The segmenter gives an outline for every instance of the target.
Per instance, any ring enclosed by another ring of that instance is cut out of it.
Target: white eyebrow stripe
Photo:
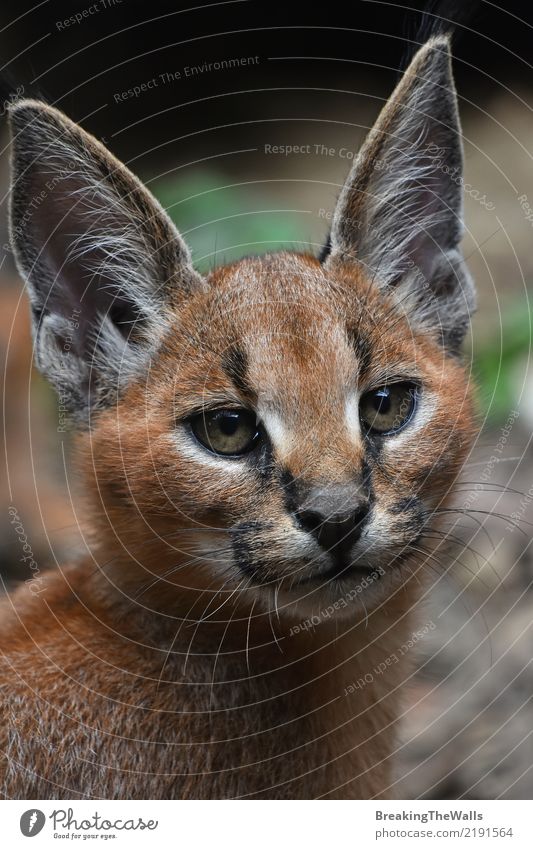
[[[345,416],[347,429],[353,441],[360,442],[361,438],[361,429],[359,415],[359,397],[358,393],[352,393],[347,398],[345,406]]]
[[[290,432],[284,423],[280,415],[275,411],[271,409],[266,409],[262,410],[258,410],[259,417],[273,444],[280,453],[289,451],[292,441]]]

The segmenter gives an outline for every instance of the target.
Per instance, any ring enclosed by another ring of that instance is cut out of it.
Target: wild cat
[[[77,459],[85,490],[86,558],[43,575],[39,585],[23,585],[2,602],[2,792],[14,798],[370,798],[391,796],[401,693],[413,661],[401,648],[420,623],[415,607],[425,588],[426,561],[442,535],[443,508],[473,440],[474,418],[471,391],[459,350],[474,307],[473,285],[462,258],[461,138],[447,37],[432,38],[418,51],[364,143],[338,199],[327,248],[320,257],[286,251],[243,259],[201,277],[171,220],[143,185],[96,140],[57,110],[39,101],[21,100],[10,111],[13,136],[12,243],[31,301],[36,361],[77,423]]]

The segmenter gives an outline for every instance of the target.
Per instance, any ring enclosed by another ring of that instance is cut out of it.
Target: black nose
[[[336,560],[344,561],[348,553],[360,536],[369,510],[368,504],[366,502],[349,514],[335,515],[325,515],[317,511],[302,511],[297,514],[298,520],[302,528],[312,534],[322,548],[330,553]]]

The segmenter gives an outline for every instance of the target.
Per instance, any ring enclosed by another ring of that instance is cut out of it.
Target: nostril
[[[366,502],[365,504],[352,514],[351,520],[354,529],[357,529],[361,527],[367,516],[369,511],[369,507]]]
[[[296,514],[299,523],[302,528],[314,536],[322,548],[333,553],[340,553],[347,552],[360,537],[365,519],[368,514],[368,505],[365,504],[352,513],[348,514],[327,516],[315,511],[301,511]]]
[[[325,521],[325,517],[318,512],[310,511],[303,511],[296,514],[297,519],[301,527],[308,532],[316,534],[319,532],[321,527]]]

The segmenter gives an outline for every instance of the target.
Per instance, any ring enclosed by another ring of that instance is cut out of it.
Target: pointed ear
[[[112,401],[125,383],[145,368],[166,329],[168,308],[203,282],[192,266],[188,250],[166,213],[136,177],[97,141],[59,111],[35,100],[21,100],[9,111],[13,138],[11,206],[10,215],[11,239],[19,271],[27,282],[32,310],[36,363],[61,394],[61,400],[79,418],[87,418],[91,408],[99,408]]]
[[[448,39],[438,36],[427,42],[417,53],[364,143],[339,198],[332,225],[330,251],[325,263],[356,261],[366,266],[368,275],[382,288],[397,289],[399,299],[411,320],[438,334],[448,347],[456,349],[462,340],[475,305],[473,285],[459,247],[463,232],[462,185],[462,145]]]

